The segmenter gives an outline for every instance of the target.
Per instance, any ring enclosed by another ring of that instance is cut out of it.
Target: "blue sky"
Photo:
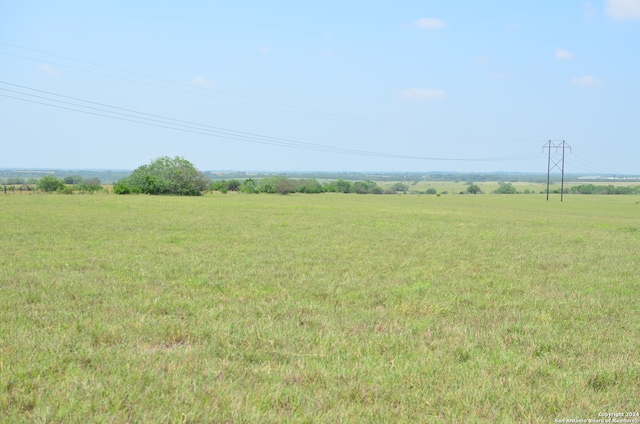
[[[573,148],[567,154],[566,172],[640,174],[640,0],[560,1],[351,1],[347,2],[253,1],[24,1],[0,0],[0,168],[132,169],[159,156],[183,156],[202,170],[285,171],[504,171],[547,172],[547,154],[542,145],[564,140]]]

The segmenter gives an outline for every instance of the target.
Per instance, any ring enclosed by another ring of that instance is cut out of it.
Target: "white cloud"
[[[555,53],[555,58],[559,60],[569,60],[574,58],[573,54],[566,50],[562,49],[558,49]]]
[[[56,69],[51,66],[47,64],[41,64],[36,67],[36,70],[40,73],[48,75],[55,76],[59,75],[59,73]]]
[[[519,24],[515,23],[511,23],[508,25],[508,29],[512,31],[518,31],[522,28],[521,27]]]
[[[210,88],[212,85],[209,80],[203,77],[197,76],[192,78],[190,83],[195,86],[200,87],[206,88]]]
[[[601,84],[601,82],[596,78],[592,76],[587,75],[587,76],[578,77],[574,77],[571,79],[571,83],[577,85],[588,87],[591,87],[596,86]]]
[[[415,26],[424,29],[437,29],[441,28],[446,27],[446,22],[440,19],[434,18],[420,18],[412,24]]]
[[[606,13],[612,18],[617,20],[621,20],[640,19],[640,0],[607,0]]]
[[[485,56],[478,57],[476,60],[476,63],[481,64],[486,64],[490,62],[490,57],[485,55]]]
[[[402,99],[413,100],[441,100],[446,98],[446,94],[444,90],[439,89],[423,88],[411,88],[407,89],[395,90],[395,96]]]
[[[272,50],[268,47],[259,47],[258,49],[260,53],[265,55],[270,53],[271,51]]]

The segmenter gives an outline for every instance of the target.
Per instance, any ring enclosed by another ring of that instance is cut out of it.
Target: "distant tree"
[[[256,191],[260,193],[276,193],[276,184],[279,178],[284,178],[282,177],[266,177],[260,179],[257,184]]]
[[[248,194],[257,192],[256,191],[256,185],[254,180],[252,179],[246,179],[243,183],[240,189],[241,193],[248,193]]]
[[[483,193],[481,189],[478,185],[474,184],[472,184],[467,187],[466,192],[472,194],[481,194]]]
[[[425,194],[437,194],[437,190],[434,188],[428,188],[425,192]]]
[[[290,193],[295,192],[295,186],[292,182],[292,181],[284,177],[281,177],[276,179],[275,185],[275,189],[278,194],[285,195]]]
[[[209,185],[203,174],[196,169],[192,163],[183,158],[179,157],[172,158],[168,157],[160,157],[147,165],[143,165],[134,170],[131,175],[118,181],[114,186],[114,193],[120,194],[139,193],[158,195],[174,195],[197,196],[202,195],[207,189]]]
[[[100,180],[97,178],[91,178],[84,181],[77,185],[78,190],[83,194],[87,192],[92,195],[94,192],[103,191],[104,189],[100,183]]]
[[[375,182],[368,180],[360,182],[360,181],[355,182],[352,187],[352,192],[360,194],[381,194],[383,191]]]
[[[226,187],[228,191],[239,191],[241,187],[241,183],[240,181],[236,179],[233,179],[226,182]]]
[[[214,181],[210,182],[209,189],[212,191],[225,191],[226,189],[226,180],[223,180],[219,181]]]
[[[36,185],[36,189],[46,192],[54,192],[64,187],[64,182],[52,175],[48,175],[39,179]]]
[[[25,183],[25,182],[24,178],[18,177],[10,177],[8,178],[7,179],[6,184],[15,185],[20,185]]]
[[[497,189],[493,191],[493,193],[498,194],[516,194],[516,188],[510,183],[502,183]]]
[[[405,192],[408,190],[408,186],[406,184],[398,182],[398,183],[393,184],[389,189],[389,191],[393,193],[400,192]]]
[[[337,191],[341,193],[347,193],[351,192],[352,188],[352,187],[351,183],[342,179],[340,179],[335,182],[335,186],[337,187]]]
[[[323,186],[323,191],[326,192],[331,192],[333,193],[338,192],[338,187],[334,184],[336,183],[325,183]]]
[[[68,176],[64,178],[64,183],[72,185],[79,184],[83,181],[82,177],[79,175],[74,175],[72,176]]]
[[[309,179],[303,179],[298,181],[298,186],[296,191],[302,193],[321,193],[324,191],[322,186],[314,177]]]

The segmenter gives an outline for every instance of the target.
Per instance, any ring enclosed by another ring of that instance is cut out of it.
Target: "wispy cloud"
[[[589,75],[585,76],[579,77],[574,77],[571,79],[571,83],[575,85],[583,86],[588,87],[592,87],[597,86],[601,84],[601,81],[594,77]]]
[[[640,19],[640,0],[607,0],[606,11],[607,15],[616,20],[625,20]]]
[[[558,49],[555,53],[555,58],[559,60],[570,60],[574,58],[573,54],[566,50],[562,49]]]
[[[395,97],[408,100],[441,100],[446,98],[446,94],[444,90],[439,89],[425,88],[410,88],[408,89],[401,89],[394,92]]]
[[[476,63],[481,64],[486,64],[490,62],[490,57],[485,55],[483,56],[479,56],[481,57],[476,58]]]
[[[60,74],[59,73],[56,69],[51,66],[47,64],[41,64],[36,67],[37,72],[48,75],[52,76],[56,76]]]
[[[259,47],[258,50],[261,54],[266,55],[270,53],[271,53],[271,49],[268,47],[267,47],[261,46],[263,47]]]
[[[434,18],[430,18],[424,17],[426,18],[421,18],[412,23],[416,27],[424,29],[437,29],[446,27],[446,22],[440,19]]]
[[[190,83],[194,86],[206,88],[210,88],[212,85],[210,81],[203,77],[197,76],[191,79]]]

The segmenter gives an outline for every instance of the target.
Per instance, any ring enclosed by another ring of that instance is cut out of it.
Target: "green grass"
[[[640,312],[637,300],[640,286],[640,205],[636,196],[566,196],[562,204],[556,194],[549,203],[541,195],[501,196],[248,195],[232,194],[191,198],[101,195],[0,195],[0,422],[463,422],[553,422],[554,418],[598,418],[597,412],[638,411],[640,395]]]

